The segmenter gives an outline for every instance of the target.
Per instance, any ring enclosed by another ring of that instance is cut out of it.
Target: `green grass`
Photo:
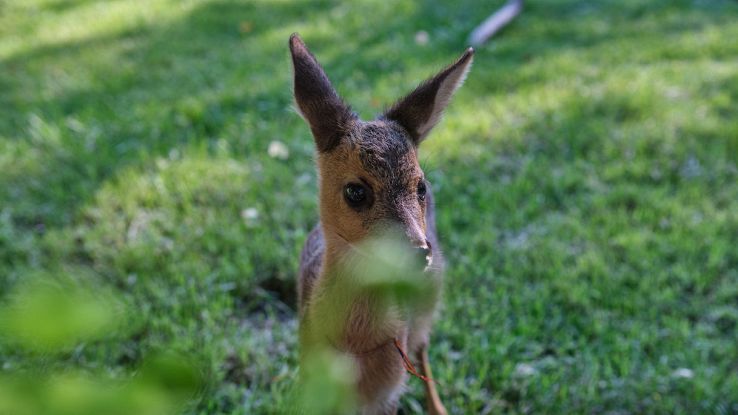
[[[300,246],[317,217],[316,180],[310,132],[293,110],[287,37],[299,31],[342,93],[364,117],[371,116],[463,51],[467,33],[503,1],[377,1],[343,2],[328,0],[180,1],[0,0],[0,293],[42,274],[100,283],[135,307],[136,330],[83,344],[52,358],[0,344],[0,374],[51,367],[104,373],[112,378],[133,371],[147,355],[163,349],[186,352],[205,362],[208,387],[191,413],[273,413],[296,377],[295,277]],[[731,0],[528,1],[521,17],[492,42],[479,48],[471,75],[420,154],[436,193],[439,231],[449,264],[443,309],[435,329],[431,357],[446,405],[454,413],[738,413],[738,14],[738,3]],[[403,399],[404,413],[418,413],[422,399],[418,382],[411,380],[412,392]],[[288,160],[269,157],[267,149],[275,139],[289,148]],[[419,29],[430,33],[428,46],[414,43]]]

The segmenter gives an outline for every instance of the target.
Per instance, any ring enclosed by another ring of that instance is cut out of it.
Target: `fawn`
[[[362,414],[394,414],[407,377],[403,349],[415,360],[423,376],[432,377],[427,352],[434,309],[439,301],[443,264],[436,234],[432,191],[417,161],[417,148],[440,118],[453,93],[463,82],[473,58],[473,51],[470,47],[457,61],[423,83],[374,120],[363,122],[340,98],[320,65],[296,33],[289,40],[294,72],[294,97],[298,110],[309,125],[317,148],[320,222],[308,237],[301,254],[298,287],[301,353],[317,342],[349,356],[356,368],[355,388]],[[403,240],[425,260],[423,275],[432,282],[433,290],[427,306],[408,318],[377,312],[372,298],[354,297],[338,312],[339,329],[328,332],[319,329],[326,319],[317,310],[321,302],[347,300],[332,298],[330,287],[338,279],[352,279],[342,265],[360,242],[389,227],[399,230]],[[425,387],[430,414],[446,414],[433,382],[427,380]]]

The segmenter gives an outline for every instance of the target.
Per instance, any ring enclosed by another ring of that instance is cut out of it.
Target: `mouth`
[[[425,265],[423,269],[423,273],[427,271],[432,267],[433,263],[432,246],[430,242],[426,241],[427,248],[425,250],[422,262],[426,264]]]

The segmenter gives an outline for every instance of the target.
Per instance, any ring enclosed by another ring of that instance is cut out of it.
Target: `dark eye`
[[[417,189],[417,194],[420,201],[424,201],[425,199],[427,190],[425,182],[421,180],[418,184]]]
[[[346,200],[349,205],[355,208],[363,206],[366,202],[368,198],[368,191],[366,187],[360,184],[350,183],[345,186],[344,191],[344,196]]]

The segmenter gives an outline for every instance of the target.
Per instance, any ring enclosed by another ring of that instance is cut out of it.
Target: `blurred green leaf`
[[[291,410],[297,413],[309,415],[337,414],[335,415],[355,413],[356,401],[353,386],[356,374],[349,357],[327,349],[316,349],[307,354],[300,368],[301,372],[301,381],[297,394],[297,401],[292,404]]]
[[[113,296],[110,292],[100,288],[87,287],[70,279],[28,276],[32,280],[19,284],[13,292],[9,294],[5,304],[0,307],[0,341],[9,342],[30,350],[49,352],[63,350],[80,342],[95,340],[116,332],[127,320],[125,304]]]
[[[172,354],[167,354],[149,359],[139,373],[130,379],[116,379],[75,370],[70,370],[62,373],[4,374],[0,376],[0,414],[26,415],[103,415],[160,415],[177,413],[196,397],[203,383],[202,375],[197,366],[184,356]]]
[[[351,271],[355,272],[355,278],[348,282],[357,284],[357,291],[361,294],[369,294],[381,299],[387,306],[396,306],[410,312],[433,305],[436,297],[434,290],[440,289],[432,274],[424,272],[425,263],[402,238],[392,234],[370,239],[359,245],[356,249],[361,253],[355,254],[356,262],[351,264]]]

